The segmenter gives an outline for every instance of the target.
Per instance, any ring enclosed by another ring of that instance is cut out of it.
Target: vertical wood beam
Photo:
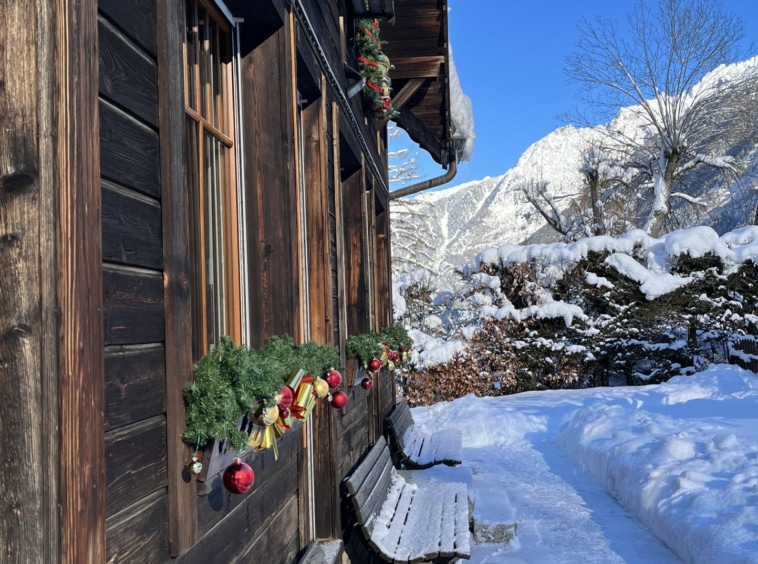
[[[345,346],[347,326],[346,294],[345,289],[346,282],[343,215],[343,192],[341,172],[340,141],[340,108],[337,102],[332,102],[332,121],[331,125],[333,146],[333,158],[334,166],[333,177],[335,193],[336,248],[338,273],[337,280],[338,286],[337,290],[339,317],[339,343],[334,343],[339,349],[341,356],[345,358]]]
[[[389,222],[389,209],[385,209],[376,215],[375,222],[376,229],[374,254],[376,269],[374,273],[376,283],[377,325],[381,328],[392,323],[391,267],[391,256]]]
[[[182,3],[169,0],[159,0],[157,6],[158,34],[159,115],[163,236],[165,322],[168,493],[169,513],[169,548],[172,556],[178,556],[196,543],[197,529],[196,486],[186,467],[190,454],[180,437],[184,429],[185,413],[182,391],[188,381],[192,379],[192,332],[190,288],[190,216],[187,190],[184,183],[184,153],[183,64],[182,41],[184,30]]]
[[[287,20],[289,76],[292,128],[294,140],[292,146],[292,162],[294,186],[296,193],[294,214],[295,218],[297,235],[294,239],[294,253],[293,257],[295,261],[294,275],[298,280],[298,289],[297,298],[300,315],[296,319],[297,325],[294,338],[299,342],[310,340],[309,312],[308,303],[307,236],[307,219],[304,189],[305,179],[302,173],[304,169],[302,161],[304,157],[300,150],[302,141],[298,117],[299,110],[298,106],[296,38],[296,25],[293,12],[289,11]]]
[[[331,343],[333,323],[331,317],[331,282],[329,254],[329,241],[328,176],[328,157],[326,143],[326,125],[327,105],[326,97],[323,93],[321,98],[305,109],[303,114],[305,174],[308,183],[306,196],[308,235],[308,255],[310,307],[309,319],[311,340],[318,343]],[[322,93],[326,92],[326,81],[322,75],[320,84]]]
[[[375,287],[374,273],[376,268],[374,252],[375,244],[375,199],[373,186],[366,186],[365,166],[362,167],[362,186],[363,190],[362,205],[364,253],[366,286],[365,290],[368,313],[368,331],[377,331],[382,328],[377,326]],[[366,157],[362,156],[362,160]]]
[[[0,382],[6,384],[0,397],[0,453],[0,482],[3,492],[0,504],[0,535],[1,559],[16,562],[60,562],[59,548],[58,397],[55,318],[54,201],[54,152],[52,134],[52,34],[54,29],[49,2],[7,2],[0,7],[0,71],[2,78],[0,89],[0,192],[0,361]]]
[[[92,563],[105,561],[105,478],[104,427],[104,362],[101,218],[98,89],[98,42],[97,3],[90,0],[55,0],[51,16],[56,26],[54,63],[55,87],[53,91],[56,127],[55,156],[55,195],[56,297],[58,320],[58,373],[60,392],[60,547],[62,562]]]

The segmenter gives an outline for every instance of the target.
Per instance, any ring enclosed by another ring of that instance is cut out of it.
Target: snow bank
[[[716,562],[758,563],[758,449],[753,428],[758,400],[758,378],[751,372],[723,365],[713,367],[694,376],[673,378],[664,384],[642,388],[638,392],[578,409],[557,435],[557,442],[573,460],[587,470],[686,562],[709,564]]]

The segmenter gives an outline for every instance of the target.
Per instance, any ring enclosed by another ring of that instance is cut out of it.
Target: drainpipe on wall
[[[443,175],[426,180],[398,190],[393,191],[389,193],[389,199],[393,200],[424,191],[445,184],[453,179],[457,173],[457,162],[454,156],[449,162],[447,171]]]

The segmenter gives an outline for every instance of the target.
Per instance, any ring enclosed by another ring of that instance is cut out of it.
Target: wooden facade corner
[[[352,519],[339,492],[344,477],[382,433],[382,421],[395,403],[392,374],[379,374],[371,392],[358,386],[364,369],[350,365],[345,378],[348,406],[338,410],[322,401],[310,420],[279,438],[278,459],[272,450],[245,454],[257,477],[253,489],[237,496],[223,488],[220,472],[201,483],[188,470],[193,448],[185,443],[184,387],[193,378],[213,294],[223,282],[207,274],[205,229],[207,209],[221,210],[223,255],[224,310],[235,337],[254,349],[274,335],[332,345],[343,355],[347,336],[386,327],[392,320],[386,132],[383,125],[368,117],[359,97],[348,98],[345,65],[357,65],[345,2],[334,0],[33,0],[7,3],[0,11],[0,65],[0,316],[0,379],[11,383],[0,397],[0,448],[7,455],[0,469],[6,518],[0,536],[4,557],[13,562],[293,562],[316,537],[351,537]],[[218,94],[227,122],[221,124],[187,101],[191,90],[214,108],[214,81],[190,89],[188,77],[200,67],[192,52],[217,62],[229,88]],[[220,198],[226,208],[198,203],[216,182],[230,185]],[[212,44],[223,35],[223,56],[212,59]],[[198,138],[219,150],[195,150]],[[211,19],[221,35],[204,35]]]

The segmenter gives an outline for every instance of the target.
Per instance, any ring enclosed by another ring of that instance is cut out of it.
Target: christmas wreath
[[[364,95],[368,109],[378,116],[384,118],[392,118],[396,113],[391,105],[391,81],[389,73],[393,68],[387,56],[383,53],[379,36],[379,27],[378,20],[360,19],[357,24],[356,42],[358,51],[359,72],[365,79]]]

